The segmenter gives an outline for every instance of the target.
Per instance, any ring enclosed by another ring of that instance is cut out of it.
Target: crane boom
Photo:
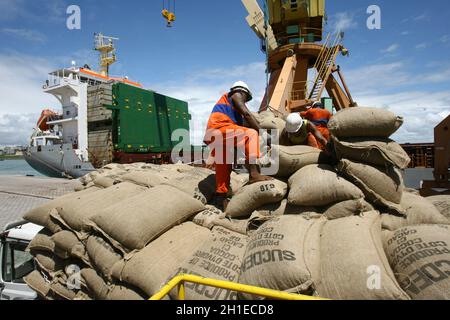
[[[278,45],[270,25],[267,25],[267,31],[264,19],[265,15],[261,8],[256,0],[242,0],[242,2],[249,14],[246,18],[247,23],[250,27],[260,39],[266,41],[267,50],[270,52],[276,49]]]

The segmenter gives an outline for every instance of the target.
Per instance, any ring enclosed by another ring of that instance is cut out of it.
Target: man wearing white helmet
[[[226,197],[229,189],[230,179],[233,161],[229,156],[230,148],[236,148],[245,151],[246,166],[249,172],[249,184],[273,179],[260,174],[260,169],[256,162],[260,157],[259,134],[260,127],[258,122],[254,116],[247,108],[246,103],[252,100],[252,94],[247,84],[241,81],[237,81],[232,87],[229,92],[223,95],[215,105],[209,119],[205,136],[204,141],[212,150],[216,172],[216,192],[219,202],[223,202],[224,209],[226,209],[227,201]],[[244,119],[249,127],[244,127]]]
[[[292,113],[287,117],[286,122],[286,126],[282,133],[280,137],[280,144],[285,146],[300,145],[308,145],[315,148],[320,148],[318,142],[323,145],[326,146],[328,142],[323,136],[313,123],[309,121],[302,118],[299,113]]]

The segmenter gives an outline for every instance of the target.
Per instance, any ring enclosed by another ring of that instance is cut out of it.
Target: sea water
[[[32,168],[25,160],[21,159],[16,159],[12,160],[0,160],[0,176],[28,176],[26,175],[35,176],[42,176],[42,174],[41,174]]]

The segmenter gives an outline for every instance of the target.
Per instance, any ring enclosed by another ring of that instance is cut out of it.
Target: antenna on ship
[[[94,50],[99,51],[100,53],[100,63],[99,61],[100,69],[100,73],[104,76],[109,76],[109,66],[117,61],[116,54],[115,55],[116,50],[114,46],[114,40],[119,40],[118,38],[107,36],[105,36],[101,33],[94,33]]]

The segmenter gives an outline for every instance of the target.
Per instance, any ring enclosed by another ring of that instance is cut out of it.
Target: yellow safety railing
[[[171,280],[162,288],[160,292],[151,297],[149,300],[162,300],[173,289],[178,286],[178,300],[185,300],[185,282],[200,284],[208,286],[230,290],[238,292],[245,293],[272,299],[283,300],[329,300],[321,298],[303,295],[295,294],[279,291],[252,286],[227,281],[205,278],[187,274],[180,274]]]

